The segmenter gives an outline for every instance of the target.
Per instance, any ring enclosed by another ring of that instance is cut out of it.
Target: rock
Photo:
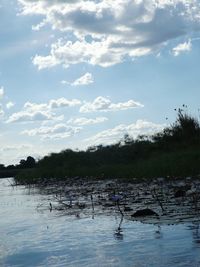
[[[182,197],[186,196],[186,191],[179,189],[179,190],[175,192],[174,196],[175,198]]]
[[[135,213],[131,215],[131,217],[135,217],[150,216],[159,216],[156,212],[152,210],[147,208],[148,209],[144,209],[136,211]]]

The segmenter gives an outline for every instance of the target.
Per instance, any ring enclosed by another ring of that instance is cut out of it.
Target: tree
[[[34,158],[30,156],[28,156],[26,160],[26,164],[27,168],[31,168],[35,167],[36,162]]]
[[[30,156],[29,155],[25,161],[24,159],[20,160],[20,162],[19,167],[22,168],[31,168],[35,167],[36,163],[35,159],[32,157]]]
[[[1,170],[5,169],[5,165],[4,164],[0,164],[0,170]]]

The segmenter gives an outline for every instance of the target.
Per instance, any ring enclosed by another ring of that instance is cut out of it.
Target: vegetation
[[[163,176],[176,177],[200,175],[200,123],[197,119],[189,115],[181,109],[178,109],[177,119],[173,124],[162,131],[151,136],[140,136],[135,140],[129,135],[124,136],[123,140],[115,144],[106,146],[101,145],[88,148],[87,151],[73,151],[69,149],[63,151],[59,153],[53,153],[43,158],[36,163],[36,168],[22,171],[15,178],[17,183],[34,183],[48,180],[49,179],[64,179],[67,177],[73,177],[77,176],[99,178],[144,178],[150,178]]]
[[[12,177],[17,175],[22,170],[26,169],[31,169],[35,167],[36,166],[36,162],[34,158],[30,156],[28,156],[26,160],[24,159],[20,160],[19,164],[14,165],[10,165],[6,166],[4,164],[0,164],[0,178]]]

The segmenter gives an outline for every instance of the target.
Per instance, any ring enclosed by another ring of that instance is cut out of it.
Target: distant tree
[[[13,165],[8,165],[7,167],[8,171],[10,169],[15,169],[15,166]]]
[[[95,146],[91,146],[87,148],[86,152],[95,152],[97,149],[97,147]]]
[[[18,166],[20,168],[31,168],[35,167],[36,162],[34,158],[30,156],[28,156],[26,160],[24,159],[20,160],[20,162]]]
[[[19,167],[24,168],[26,167],[26,160],[22,159],[21,161],[20,159]]]
[[[4,164],[0,164],[0,170],[1,170],[5,169],[5,165]]]
[[[36,162],[34,158],[30,156],[28,156],[26,160],[26,164],[27,168],[30,168],[35,167]]]
[[[127,133],[126,133],[123,138],[122,143],[122,144],[127,145],[131,145],[133,142],[133,137],[132,137]]]

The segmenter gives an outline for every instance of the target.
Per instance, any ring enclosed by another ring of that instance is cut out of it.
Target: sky
[[[0,159],[0,163],[5,165],[18,163],[21,159],[31,155],[37,159],[52,152],[58,152],[67,148],[82,150],[94,145],[114,143],[122,139],[126,133],[136,138],[140,134],[151,134],[159,131],[176,120],[176,108],[187,105],[187,112],[198,117],[200,94],[199,86],[200,82],[200,0],[194,0],[14,0],[0,0]]]

